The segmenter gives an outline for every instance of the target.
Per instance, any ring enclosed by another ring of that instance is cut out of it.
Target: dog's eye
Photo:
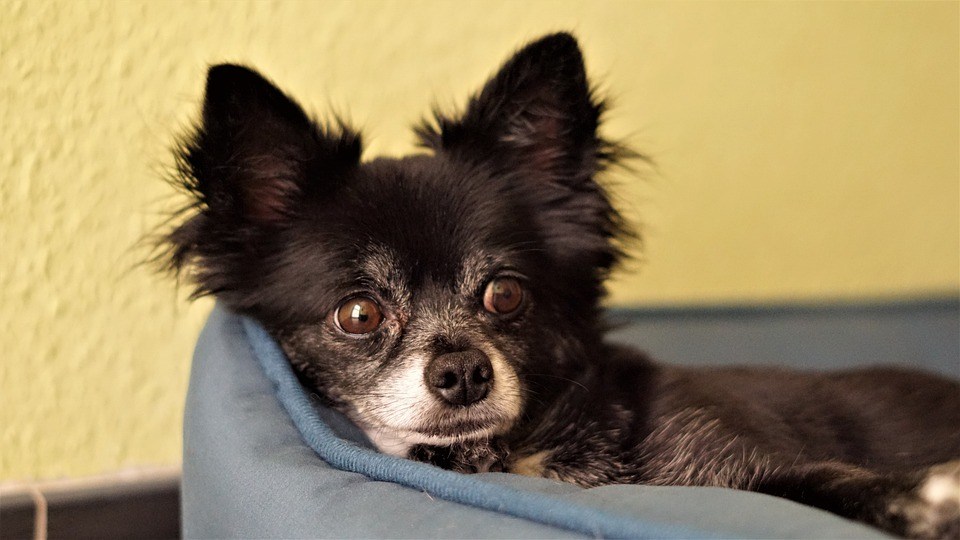
[[[369,333],[377,329],[383,318],[379,305],[370,298],[362,297],[353,297],[344,301],[339,305],[335,314],[335,319],[340,329],[349,334],[360,335]]]
[[[523,290],[519,281],[513,278],[504,277],[492,280],[487,286],[484,295],[483,303],[486,310],[491,313],[498,314],[509,314],[515,312],[520,306],[523,299]]]

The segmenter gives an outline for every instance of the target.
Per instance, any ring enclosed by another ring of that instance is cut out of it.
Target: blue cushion
[[[302,388],[276,345],[255,322],[216,307],[200,338],[195,355],[185,413],[182,499],[184,532],[187,537],[389,537],[446,538],[469,537],[646,537],[669,538],[734,537],[884,537],[881,533],[822,511],[766,495],[714,488],[615,486],[587,489],[543,479],[496,473],[466,476],[374,452],[360,432],[338,413],[322,407]],[[771,361],[801,367],[842,367],[873,362],[900,363],[909,358],[915,366],[958,376],[960,352],[956,331],[960,318],[956,300],[887,307],[808,309],[618,311],[612,316],[623,324],[612,338],[641,345],[662,359],[692,363],[756,363]]]

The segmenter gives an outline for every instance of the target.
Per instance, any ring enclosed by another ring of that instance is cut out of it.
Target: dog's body
[[[210,69],[202,121],[181,150],[181,182],[194,197],[190,217],[167,236],[172,268],[192,268],[198,294],[214,294],[232,308],[258,318],[279,342],[304,381],[360,426],[381,450],[465,472],[500,470],[554,478],[587,486],[621,483],[734,487],[783,496],[914,537],[960,534],[960,496],[955,465],[938,465],[960,458],[960,385],[933,376],[883,368],[831,374],[739,369],[694,370],[658,365],[634,351],[605,344],[599,306],[605,276],[621,255],[622,221],[594,177],[626,151],[596,134],[603,106],[590,90],[576,41],[561,33],[533,43],[515,55],[458,116],[420,125],[418,135],[431,154],[360,163],[360,138],[344,126],[320,127],[293,101],[250,69],[226,65]]]

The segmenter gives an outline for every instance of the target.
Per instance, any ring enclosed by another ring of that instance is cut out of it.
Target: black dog
[[[960,384],[928,375],[886,368],[827,374],[738,369],[694,370],[655,364],[638,352],[604,344],[600,302],[605,277],[621,256],[622,220],[594,178],[627,151],[596,133],[604,106],[589,86],[578,45],[571,35],[557,33],[530,44],[510,59],[457,116],[440,115],[416,128],[425,154],[361,162],[360,136],[340,122],[321,125],[259,74],[243,67],[222,64],[209,70],[202,120],[179,149],[180,181],[192,197],[187,219],[165,237],[170,268],[189,271],[198,295],[213,294],[232,309],[258,318],[280,343],[304,381],[357,423],[381,450],[465,472],[499,470],[550,477],[586,486],[620,483],[732,487],[787,497],[904,535],[942,537],[960,534],[957,461],[960,456]]]

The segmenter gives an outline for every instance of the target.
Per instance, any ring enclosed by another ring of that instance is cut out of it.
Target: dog
[[[381,451],[464,472],[503,471],[551,478],[588,487],[620,483],[724,487],[757,491],[815,506],[901,535],[916,537],[957,537],[960,526],[960,384],[919,372],[882,367],[822,374],[774,369],[694,369],[658,364],[640,352],[606,343],[601,301],[606,276],[622,258],[629,228],[597,180],[604,171],[631,155],[624,145],[602,138],[598,131],[606,106],[588,80],[577,40],[558,32],[519,49],[457,114],[437,112],[414,129],[425,152],[397,159],[361,160],[361,136],[341,120],[320,122],[260,74],[244,66],[223,64],[209,68],[201,120],[177,145],[177,182],[191,198],[182,221],[164,234],[166,268],[193,281],[195,296],[212,295],[232,310],[257,318],[279,343],[303,382],[357,424]]]

